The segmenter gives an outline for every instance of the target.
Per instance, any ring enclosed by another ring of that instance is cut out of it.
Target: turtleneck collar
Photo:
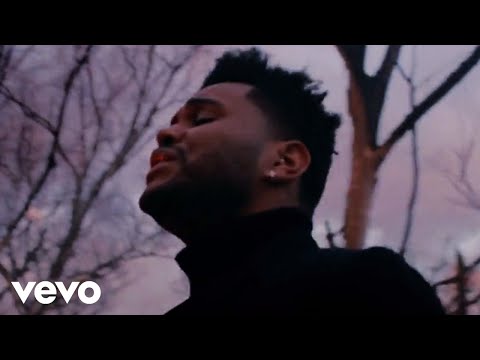
[[[257,258],[276,252],[294,251],[306,245],[317,245],[311,237],[312,223],[311,217],[297,207],[281,207],[237,218],[223,223],[200,235],[178,253],[175,259],[190,281],[191,290],[199,284],[218,274],[224,274],[243,265],[245,260],[253,256]]]

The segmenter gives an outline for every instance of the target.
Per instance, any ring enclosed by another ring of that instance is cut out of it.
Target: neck
[[[193,289],[216,274],[227,273],[231,269],[235,268],[252,256],[262,258],[263,254],[269,254],[281,252],[286,249],[287,254],[302,247],[302,242],[307,242],[309,246],[316,245],[310,235],[312,227],[311,218],[300,209],[295,207],[282,207],[259,212],[238,217],[196,233],[190,240],[185,248],[180,251],[176,258],[179,265],[189,278]]]
[[[197,242],[196,238],[202,238],[211,233],[220,231],[226,224],[231,224],[241,219],[247,219],[258,214],[268,213],[277,209],[295,209],[302,211],[297,201],[292,201],[290,197],[281,197],[277,196],[274,201],[268,201],[268,198],[260,198],[253,203],[239,209],[232,209],[227,206],[211,208],[203,208],[202,211],[193,211],[191,212],[185,211],[170,218],[166,213],[161,222],[161,226],[166,230],[180,239],[187,245]]]
[[[177,216],[170,218],[166,217],[162,219],[162,227],[169,232],[173,234],[188,246],[196,243],[201,239],[206,237],[215,232],[221,231],[225,224],[234,222],[235,219],[242,217],[239,213],[230,213],[226,211],[222,213],[205,213],[191,214],[183,213],[182,216]]]

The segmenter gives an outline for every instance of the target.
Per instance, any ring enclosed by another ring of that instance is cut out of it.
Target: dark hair
[[[273,119],[278,119],[274,125],[278,128],[280,134],[288,138],[294,138],[304,143],[310,152],[311,164],[302,177],[300,189],[299,200],[309,213],[313,213],[323,193],[331,164],[332,155],[335,151],[335,133],[340,124],[340,117],[325,110],[323,101],[327,93],[318,90],[319,84],[311,79],[304,71],[289,71],[283,68],[269,66],[267,55],[256,48],[245,50],[235,50],[226,52],[218,59],[214,67],[204,80],[202,87],[225,82],[232,82],[248,84],[255,88],[248,96]]]

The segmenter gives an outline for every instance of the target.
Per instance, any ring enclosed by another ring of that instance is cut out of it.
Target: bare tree
[[[451,314],[462,315],[467,315],[472,307],[480,303],[480,286],[471,281],[480,264],[480,255],[468,264],[465,263],[465,259],[460,250],[457,250],[456,262],[454,275],[446,278],[435,283],[435,287],[447,287],[443,292],[443,298],[447,309]],[[458,150],[454,151],[455,161],[455,167],[453,170],[448,168],[441,168],[442,172],[454,191],[457,193],[458,197],[449,200],[456,205],[464,207],[473,211],[480,211],[480,188],[475,186],[469,171],[472,166],[472,158],[474,154],[475,142],[473,138]]]
[[[130,184],[137,179],[124,169],[135,164],[135,157],[153,137],[155,118],[188,95],[193,81],[189,69],[201,48],[196,46],[90,46],[0,47],[0,99],[5,105],[0,111],[2,126],[0,130],[0,197],[2,201],[0,212],[0,297],[3,312],[29,314],[56,313],[95,313],[108,302],[108,297],[124,285],[120,266],[126,261],[134,258],[159,255],[162,245],[158,240],[159,230],[139,215]],[[102,286],[102,301],[95,306],[86,306],[73,297],[67,307],[62,299],[44,307],[30,298],[24,305],[11,286],[11,281],[18,281],[24,286],[29,281],[65,281],[63,282],[94,280]]]
[[[343,233],[344,229],[342,228],[341,228],[335,232],[333,231],[332,230],[329,221],[325,221],[325,226],[326,232],[325,236],[329,247],[331,248],[335,248],[339,246],[335,243],[335,238]]]
[[[454,274],[443,279],[433,283],[443,303],[447,313],[454,315],[465,315],[472,313],[471,309],[480,303],[480,288],[473,280],[480,264],[480,256],[467,264],[461,251],[457,250],[454,266],[451,262],[445,260],[441,268],[452,269]]]
[[[419,178],[420,174],[418,154],[418,149],[416,127],[414,123],[411,128],[412,142],[412,147],[411,151],[412,155],[412,166],[413,170],[412,175],[412,188],[407,208],[407,214],[405,226],[399,253],[403,256],[405,255],[414,220],[414,209],[416,202],[418,192]],[[412,47],[412,58],[410,74],[408,76],[400,64],[396,64],[401,75],[407,83],[409,88],[409,99],[410,111],[414,110],[416,103],[416,88],[415,81],[416,59],[416,53],[415,51],[416,47]]]
[[[9,66],[11,57],[12,49],[11,47],[3,45],[0,45],[0,84],[4,82],[3,81],[6,75],[7,70]]]
[[[473,210],[480,210],[480,188],[475,186],[472,181],[469,171],[472,165],[472,157],[474,153],[475,145],[475,141],[472,137],[461,149],[454,152],[456,160],[456,169],[452,171],[448,169],[443,169],[443,173],[448,181],[459,197],[459,198],[451,200],[454,204],[469,208]]]
[[[433,107],[456,85],[461,81],[480,60],[480,46],[475,47],[471,54],[453,71],[446,77],[442,83],[414,107],[391,133],[382,144],[378,144],[378,131],[382,116],[382,112],[391,78],[400,54],[401,45],[390,45],[377,72],[372,76],[367,74],[364,69],[364,62],[367,49],[365,45],[337,45],[338,50],[345,62],[349,75],[349,88],[348,92],[349,110],[353,125],[352,162],[351,175],[345,214],[345,234],[346,246],[350,248],[363,248],[366,231],[368,226],[370,209],[375,190],[379,168],[401,138]]]

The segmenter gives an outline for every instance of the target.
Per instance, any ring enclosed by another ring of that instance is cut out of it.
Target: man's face
[[[252,197],[255,182],[259,177],[259,157],[266,142],[269,138],[268,121],[265,115],[247,96],[252,87],[248,85],[235,83],[221,83],[204,88],[197,93],[175,114],[169,127],[160,131],[157,137],[159,147],[152,153],[150,170],[147,176],[146,188],[140,199],[140,206],[143,211],[151,215],[161,226],[165,219],[177,216],[204,216],[239,211],[248,204]]]

